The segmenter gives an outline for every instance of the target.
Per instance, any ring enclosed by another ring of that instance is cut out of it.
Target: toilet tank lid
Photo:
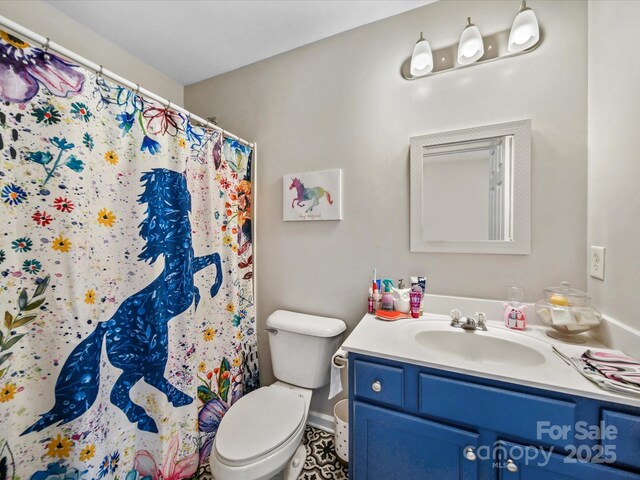
[[[340,334],[346,330],[346,325],[342,320],[333,318],[306,314],[283,310],[277,310],[270,315],[267,319],[266,324],[268,328],[279,329],[290,332],[318,337],[334,337]]]

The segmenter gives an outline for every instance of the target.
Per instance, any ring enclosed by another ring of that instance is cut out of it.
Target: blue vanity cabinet
[[[350,480],[640,480],[640,408],[632,407],[450,372],[359,354],[349,353]],[[601,421],[616,431],[614,436],[585,435],[589,428],[602,426]]]

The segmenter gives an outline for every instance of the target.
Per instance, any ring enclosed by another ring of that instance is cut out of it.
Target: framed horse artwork
[[[321,171],[291,174],[283,176],[283,221],[342,220],[341,194],[342,178],[342,170],[338,169]]]

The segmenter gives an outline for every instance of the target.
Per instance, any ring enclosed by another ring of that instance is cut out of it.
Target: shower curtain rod
[[[53,51],[93,71],[98,75],[107,77],[121,85],[134,91],[139,95],[143,95],[187,116],[189,121],[193,120],[207,127],[220,132],[226,137],[231,138],[254,149],[254,143],[249,142],[194,114],[185,109],[174,104],[169,100],[165,99],[142,87],[138,84],[132,82],[105,68],[101,65],[93,62],[79,55],[52,41],[48,38],[38,34],[15,22],[1,15],[0,16],[0,26],[8,29],[30,40],[35,43],[40,44],[45,51]]]

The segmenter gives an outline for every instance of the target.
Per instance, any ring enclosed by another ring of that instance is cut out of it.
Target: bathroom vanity
[[[599,389],[553,353],[541,327],[533,327],[522,333],[512,332],[496,323],[488,322],[488,332],[469,332],[453,329],[445,316],[437,315],[388,323],[367,314],[342,346],[349,354],[350,445],[350,480],[434,479],[603,480],[640,479],[640,398],[617,394]]]

